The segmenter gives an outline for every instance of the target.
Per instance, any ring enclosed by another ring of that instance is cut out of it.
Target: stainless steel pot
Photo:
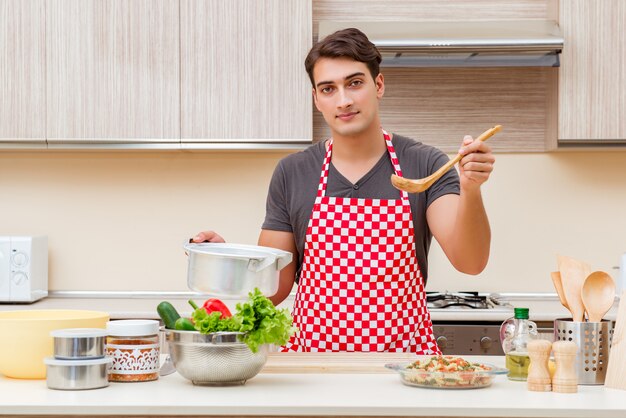
[[[279,271],[292,261],[292,253],[285,251],[268,247],[223,243],[188,243],[183,246],[188,254],[188,287],[195,291],[220,296],[247,297],[248,293],[256,287],[266,296],[274,295],[278,291]]]

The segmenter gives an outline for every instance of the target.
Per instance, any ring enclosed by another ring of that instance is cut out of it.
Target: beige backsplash
[[[284,155],[276,153],[94,152],[0,152],[0,191],[3,202],[0,219],[0,235],[45,234],[49,236],[50,268],[50,288],[54,290],[186,290],[186,258],[181,248],[184,240],[203,228],[215,228],[230,242],[255,243],[264,213],[267,186],[277,160]],[[586,260],[596,269],[606,270],[617,278],[616,266],[626,246],[626,150],[615,152],[584,152],[521,154],[499,154],[492,179],[483,189],[493,232],[492,255],[487,269],[476,278],[454,272],[436,244],[432,248],[429,290],[468,290],[507,292],[553,292],[549,272],[556,268],[556,254],[561,253]]]

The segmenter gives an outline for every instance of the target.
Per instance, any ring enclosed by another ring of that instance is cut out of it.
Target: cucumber
[[[175,329],[175,325],[180,316],[172,304],[168,302],[164,301],[157,306],[157,312],[160,317],[163,321],[164,324],[167,329]]]
[[[195,329],[194,325],[191,321],[190,319],[181,317],[181,318],[177,319],[175,323],[175,328],[176,330],[189,331],[195,331]]]

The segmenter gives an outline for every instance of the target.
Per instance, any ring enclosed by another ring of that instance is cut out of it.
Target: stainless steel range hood
[[[526,20],[520,21],[444,22],[353,22],[323,21],[319,23],[319,39],[338,30],[353,27],[361,29],[378,48],[383,56],[383,61],[381,65],[391,67],[500,67],[504,66],[527,67],[558,67],[560,54],[564,41],[557,23],[549,20]]]

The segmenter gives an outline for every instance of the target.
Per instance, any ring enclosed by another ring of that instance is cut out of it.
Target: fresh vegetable
[[[175,322],[175,330],[191,331],[195,331],[195,328],[193,323],[190,319],[181,317]]]
[[[157,312],[159,316],[163,321],[166,328],[169,329],[175,329],[175,325],[176,321],[180,318],[180,316],[172,304],[168,302],[164,301],[157,306]]]
[[[216,298],[210,298],[204,302],[203,307],[210,315],[213,312],[220,312],[223,318],[227,318],[232,316],[232,314],[227,306],[220,300]]]
[[[259,290],[255,290],[249,293],[249,298],[247,302],[237,304],[235,314],[230,317],[222,317],[220,310],[209,313],[203,308],[197,308],[192,300],[190,303],[195,309],[192,315],[196,330],[205,334],[226,331],[244,333],[242,341],[246,343],[252,352],[257,352],[259,347],[264,344],[284,345],[295,331],[292,319],[287,309],[277,309],[269,299],[264,296]]]
[[[205,301],[202,307],[206,312],[206,313],[210,315],[214,312],[220,312],[220,317],[227,318],[232,317],[232,314],[227,306],[220,300],[216,298],[210,298]],[[198,309],[198,305],[192,300],[188,300],[189,304],[196,309]]]

